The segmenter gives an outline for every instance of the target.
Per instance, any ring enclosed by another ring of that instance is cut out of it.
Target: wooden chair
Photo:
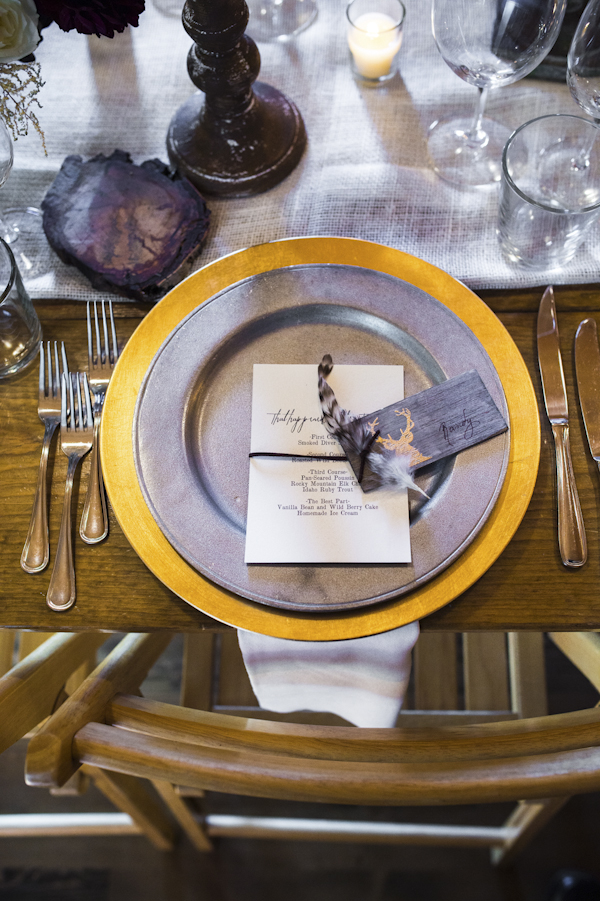
[[[1,630],[0,635],[0,754],[37,727],[56,710],[95,668],[96,651],[107,639],[107,633],[42,633]],[[0,837],[26,837],[68,835],[144,834],[158,847],[166,851],[174,846],[174,830],[171,821],[139,780],[132,780],[135,800],[135,817],[126,813],[94,813],[0,814]],[[127,799],[115,792],[109,778],[103,772],[81,767],[70,782],[51,790],[53,794],[82,795],[91,779],[103,793],[123,811],[127,811]]]
[[[212,835],[374,842],[490,846],[495,864],[507,864],[570,795],[600,789],[600,707],[558,715],[532,715],[527,706],[534,697],[540,705],[539,687],[532,675],[532,647],[541,653],[541,637],[510,636],[507,675],[517,676],[510,708],[502,713],[440,712],[433,714],[402,713],[394,730],[276,722],[261,710],[252,716],[222,713],[223,684],[209,696],[207,672],[217,670],[208,653],[198,655],[198,647],[215,640],[195,635],[188,640],[186,668],[195,672],[200,689],[194,698],[184,684],[187,701],[212,703],[216,710],[199,710],[140,698],[138,690],[147,672],[168,645],[170,635],[129,635],[31,739],[27,756],[26,783],[50,787],[64,785],[82,765],[101,770],[118,786],[131,777],[150,779],[196,847],[208,851]],[[516,810],[501,828],[433,826],[407,824],[224,816],[210,814],[199,820],[175,788],[184,785],[197,792],[212,791],[286,800],[384,806],[418,806],[518,801]],[[468,636],[465,646],[465,674],[481,655],[496,684],[491,648],[501,643],[500,639]],[[586,647],[589,660],[583,672],[596,668],[593,682],[598,687],[599,640],[594,634],[570,641],[571,652],[577,659],[576,640]],[[423,646],[432,645],[439,659],[440,647],[452,650],[443,656],[452,660],[454,645],[446,636],[426,636]],[[417,677],[423,665],[421,649],[414,664]],[[469,699],[481,689],[475,682],[465,693]]]

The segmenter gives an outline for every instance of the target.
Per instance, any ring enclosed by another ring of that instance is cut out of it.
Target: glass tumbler
[[[10,247],[0,237],[0,381],[6,380],[20,371],[37,357],[42,334],[41,325],[30,298],[25,290],[20,274]]]
[[[561,268],[571,260],[600,214],[600,136],[598,127],[591,121],[575,115],[555,114],[534,119],[522,125],[511,136],[504,147],[497,233],[503,255],[511,262],[529,270],[551,270]]]
[[[360,80],[372,86],[376,86],[386,82],[393,77],[397,69],[397,59],[402,40],[402,30],[405,13],[405,8],[401,0],[352,0],[347,7],[348,31],[347,36],[353,73]]]

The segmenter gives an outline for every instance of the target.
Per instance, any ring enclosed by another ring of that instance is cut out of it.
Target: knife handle
[[[563,564],[569,567],[580,567],[587,561],[587,545],[582,513],[573,471],[570,451],[569,436],[569,426],[565,424],[551,424],[555,443],[557,475],[558,529],[559,546]]]

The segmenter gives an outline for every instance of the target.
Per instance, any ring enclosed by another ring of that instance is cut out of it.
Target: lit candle
[[[348,42],[357,73],[366,79],[375,80],[387,79],[393,74],[393,63],[402,41],[401,19],[395,19],[386,12],[372,11],[362,13],[355,18],[349,14]]]

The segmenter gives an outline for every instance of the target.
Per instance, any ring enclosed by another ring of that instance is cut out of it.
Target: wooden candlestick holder
[[[170,124],[167,141],[167,147],[171,163],[203,193],[224,196],[244,196],[259,193],[276,185],[292,171],[300,160],[306,144],[306,134],[302,118],[296,106],[275,88],[260,82],[254,84],[260,69],[260,54],[253,40],[245,34],[249,12],[244,0],[187,0],[183,12],[184,27],[195,43],[188,56],[188,70],[191,80],[203,92],[194,95],[177,111]]]

